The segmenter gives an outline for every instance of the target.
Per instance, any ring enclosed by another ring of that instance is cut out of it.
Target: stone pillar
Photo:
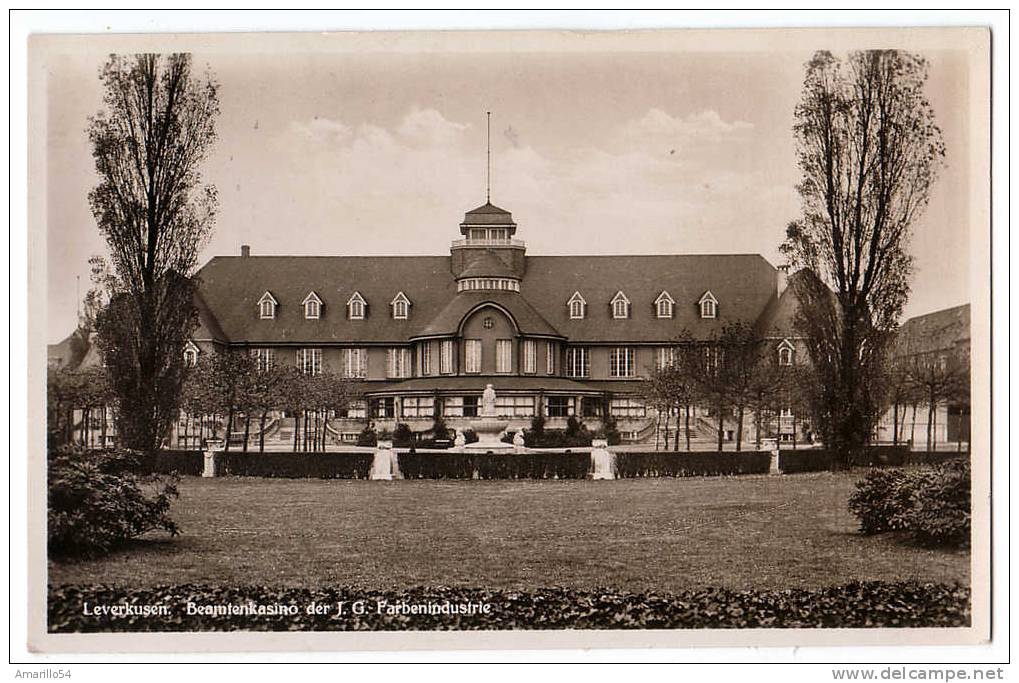
[[[615,478],[615,456],[611,452],[607,450],[608,444],[606,439],[593,439],[592,444],[591,459],[593,468],[592,479],[597,480],[611,480]]]
[[[223,450],[223,441],[220,439],[206,439],[206,449],[204,452],[204,464],[202,478],[213,478],[218,475],[217,458],[217,454]]]
[[[374,454],[372,470],[370,475],[370,479],[375,480],[392,480],[395,468],[395,453],[392,448],[394,442],[390,441],[378,441]]]
[[[782,474],[779,466],[780,453],[780,449],[776,447],[776,448],[771,451],[770,467],[769,472],[770,475]]]

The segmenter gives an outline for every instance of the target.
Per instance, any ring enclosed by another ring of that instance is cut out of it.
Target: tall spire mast
[[[487,121],[487,134],[486,157],[487,168],[486,183],[486,203],[490,203],[491,175],[491,127],[490,129],[491,111],[486,111]]]

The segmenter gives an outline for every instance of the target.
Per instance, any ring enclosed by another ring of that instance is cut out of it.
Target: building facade
[[[540,411],[553,429],[575,416],[594,429],[610,414],[627,441],[647,440],[657,422],[639,398],[640,380],[656,365],[669,362],[671,347],[682,332],[704,339],[727,322],[739,320],[754,325],[775,342],[775,353],[790,359],[796,347],[791,333],[794,304],[783,273],[759,255],[529,256],[510,212],[487,203],[466,213],[446,256],[256,256],[244,245],[239,256],[215,256],[200,270],[200,325],[185,353],[190,363],[217,349],[243,350],[257,356],[260,364],[289,363],[308,373],[330,372],[362,381],[366,399],[329,420],[337,440],[352,440],[369,421],[384,430],[403,422],[415,430],[426,430],[440,414],[450,427],[467,428],[479,412],[480,397],[486,383],[495,386],[499,415],[508,419],[511,429],[524,427]],[[710,417],[697,422],[710,434]]]

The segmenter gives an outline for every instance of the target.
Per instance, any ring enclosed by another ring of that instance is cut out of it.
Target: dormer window
[[[717,312],[718,302],[710,291],[706,291],[699,301],[698,303],[700,308],[700,317],[703,319],[712,319],[717,318]]]
[[[278,303],[269,291],[266,291],[258,301],[259,310],[261,319],[274,319]]]
[[[366,303],[362,296],[356,290],[347,303],[348,311],[348,317],[353,320],[361,320],[365,318]]]
[[[794,359],[795,349],[792,343],[787,339],[783,339],[778,348],[778,364],[781,366],[792,366],[794,363]]]
[[[618,291],[611,301],[612,313],[612,317],[615,319],[625,319],[629,317],[630,302],[622,291]]]
[[[663,290],[655,301],[657,319],[670,319],[674,317],[674,307],[675,301],[668,292]]]
[[[184,357],[184,365],[188,368],[193,368],[197,366],[198,362],[198,358],[200,351],[198,347],[192,342],[189,340],[185,346],[183,357]]]
[[[322,302],[315,292],[311,291],[307,296],[302,303],[304,307],[304,314],[306,319],[320,319],[321,315]]]
[[[408,318],[410,302],[401,290],[391,302],[393,319],[404,320]]]
[[[586,310],[586,301],[577,290],[573,295],[568,302],[568,306],[570,315],[570,319],[584,319]]]

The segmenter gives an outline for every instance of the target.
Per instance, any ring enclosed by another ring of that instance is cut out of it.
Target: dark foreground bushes
[[[174,481],[144,473],[141,454],[130,451],[86,451],[65,450],[50,453],[48,457],[48,553],[51,558],[94,557],[106,554],[136,537],[153,530],[161,530],[176,536],[179,530],[169,516],[170,503],[178,494]]]
[[[48,623],[49,632],[172,631],[284,631],[288,630],[347,631],[540,629],[831,628],[912,627],[960,627],[970,625],[970,589],[957,584],[865,582],[812,590],[742,591],[709,588],[672,594],[648,592],[628,593],[549,588],[522,591],[455,588],[412,588],[396,592],[337,588],[315,589],[249,587],[219,588],[186,584],[132,590],[102,586],[60,586],[49,590]],[[88,615],[85,604],[118,608],[115,615]],[[311,604],[331,606],[326,614],[308,614]],[[346,612],[339,614],[335,606],[342,601]],[[209,614],[209,607],[221,612]]]
[[[897,467],[909,464],[917,464],[924,461],[923,454],[910,452],[907,446],[884,446],[871,446],[855,455],[851,460],[852,467]],[[824,449],[799,449],[797,450],[780,450],[779,469],[786,474],[806,472],[829,471],[835,468],[834,453]]]
[[[710,476],[750,474],[765,474],[769,472],[771,455],[766,452],[722,452],[682,453],[661,451],[659,452],[623,452],[617,454],[616,465],[618,478]]]
[[[908,470],[897,469],[873,471],[856,484],[856,488],[849,501],[849,509],[859,518],[861,531],[867,535],[891,531],[907,532],[916,542],[926,546],[966,547],[970,544],[971,521],[970,515],[971,495],[970,465],[968,460],[953,460],[934,467],[926,467]]]

